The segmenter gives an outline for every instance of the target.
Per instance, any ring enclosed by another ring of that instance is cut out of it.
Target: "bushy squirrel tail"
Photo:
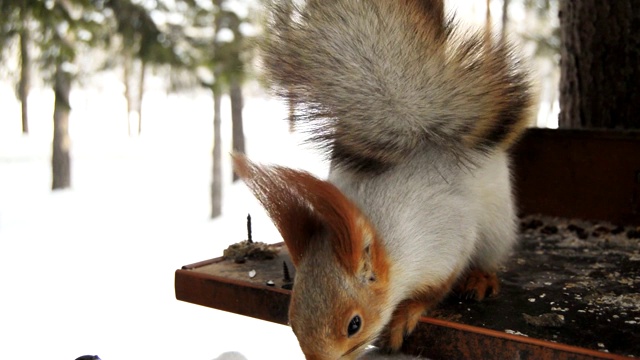
[[[508,43],[490,39],[481,31],[471,32],[458,29],[440,14],[439,0],[308,0],[305,5],[296,5],[291,1],[275,1],[270,6],[271,21],[262,51],[266,75],[272,86],[295,107],[295,118],[298,124],[306,125],[317,142],[327,148],[331,157],[339,165],[364,170],[368,167],[378,168],[400,163],[408,154],[426,143],[459,153],[470,151],[490,152],[493,148],[510,146],[525,129],[533,102],[528,75]]]

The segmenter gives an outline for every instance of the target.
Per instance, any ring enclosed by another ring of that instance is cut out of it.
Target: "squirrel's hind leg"
[[[511,187],[511,178],[507,153],[500,151],[491,156],[479,170],[469,185],[476,199],[475,216],[477,223],[478,237],[475,245],[475,249],[466,273],[459,280],[454,289],[464,297],[472,297],[480,301],[487,296],[495,296],[499,290],[499,281],[496,273],[505,260],[510,254],[518,238],[516,209]]]

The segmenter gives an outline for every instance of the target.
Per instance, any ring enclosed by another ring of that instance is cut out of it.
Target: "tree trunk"
[[[245,153],[245,139],[243,127],[243,119],[242,115],[243,103],[243,98],[241,84],[238,78],[234,76],[230,83],[230,100],[231,106],[232,128],[232,148],[234,153]],[[239,178],[235,172],[233,174],[233,182],[237,181]]]
[[[640,0],[599,1],[577,0],[559,1],[560,17],[561,49],[560,109],[559,126],[565,128],[640,128],[640,65],[640,36],[638,36],[638,25],[640,21]]]
[[[222,166],[221,161],[222,155],[221,132],[221,92],[218,85],[214,84],[213,87],[214,108],[213,129],[213,136],[214,140],[213,147],[213,168],[211,187],[211,218],[215,218],[221,214],[222,202]]]
[[[221,117],[221,101],[222,93],[220,76],[221,74],[220,64],[213,64],[212,70],[214,78],[214,82],[211,86],[214,101],[213,136],[213,157],[211,191],[211,219],[215,218],[221,215],[222,201],[222,162]],[[221,27],[222,19],[221,13],[223,0],[212,0],[213,5],[216,7],[217,11],[214,22],[214,34],[213,38],[216,39],[219,31]],[[220,44],[214,39],[213,49],[216,55],[220,48]]]
[[[501,26],[502,26],[501,31],[501,40],[503,43],[507,40],[508,26],[509,17],[508,15],[508,11],[510,0],[503,0]]]
[[[28,96],[30,88],[31,78],[31,62],[29,50],[30,34],[29,34],[27,10],[27,2],[23,0],[20,14],[21,14],[20,46],[21,60],[21,68],[18,94],[21,104],[21,110],[22,130],[23,134],[28,134],[29,131],[28,126]]]
[[[142,125],[142,102],[144,93],[145,77],[147,64],[145,60],[141,60],[140,75],[139,81],[139,85],[136,104],[138,116],[138,135],[142,134],[141,133]]]
[[[131,136],[132,134],[131,128],[132,124],[133,100],[134,101],[132,93],[131,84],[131,80],[133,65],[132,57],[128,50],[125,49],[123,53],[123,73],[124,93],[126,102],[127,110],[127,125],[128,135]]]
[[[71,184],[70,141],[69,132],[68,133],[70,107],[69,98],[71,83],[71,74],[63,69],[60,63],[56,67],[54,86],[54,92],[55,98],[53,122],[54,120],[54,127],[52,155],[52,190],[69,188]]]
[[[485,40],[487,44],[491,43],[492,37],[492,19],[490,5],[490,0],[486,0],[486,4],[485,23]]]

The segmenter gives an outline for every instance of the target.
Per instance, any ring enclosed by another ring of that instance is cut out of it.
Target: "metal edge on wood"
[[[512,359],[561,360],[630,359],[623,356],[586,349],[553,342],[525,337],[437,319],[423,317],[415,331],[405,341],[402,351],[414,355],[426,356],[431,359]]]

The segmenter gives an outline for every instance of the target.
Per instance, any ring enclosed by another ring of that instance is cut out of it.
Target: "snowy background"
[[[212,100],[208,93],[172,95],[152,90],[145,94],[143,132],[140,138],[128,138],[126,129],[124,97],[114,95],[106,77],[102,89],[73,92],[70,125],[72,144],[72,190],[51,192],[50,150],[53,95],[47,91],[34,91],[30,97],[31,135],[20,134],[19,106],[9,85],[0,85],[0,278],[0,359],[72,359],[85,354],[98,354],[103,360],[126,359],[214,359],[224,352],[236,350],[249,359],[303,358],[290,328],[175,300],[174,271],[184,265],[219,256],[228,245],[246,238],[246,213],[251,212],[253,219],[254,239],[267,242],[281,242],[277,231],[242,184],[230,185],[231,174],[228,159],[224,167],[225,178],[223,218],[209,220],[209,189],[211,176]],[[253,159],[302,167],[322,176],[327,171],[318,156],[298,145],[299,137],[288,134],[284,108],[277,102],[259,95],[247,100],[244,110],[248,153]],[[230,140],[226,135],[223,146],[227,154],[230,150]],[[230,119],[226,98],[222,117]],[[223,134],[232,133],[224,121]]]

